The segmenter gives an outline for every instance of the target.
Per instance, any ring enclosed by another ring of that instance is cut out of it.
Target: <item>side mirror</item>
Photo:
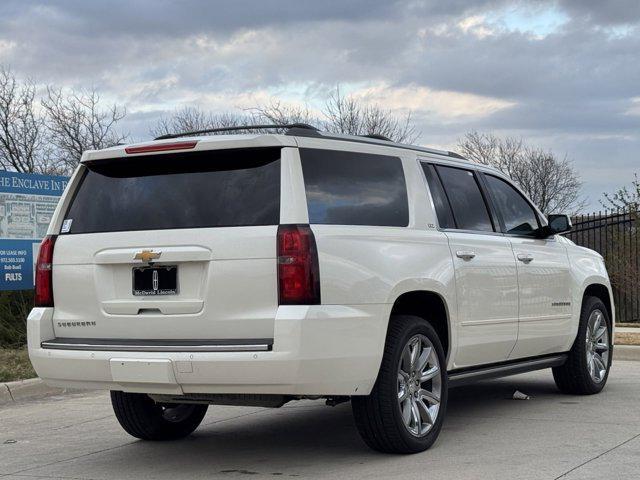
[[[571,231],[572,227],[572,223],[570,217],[565,214],[551,214],[547,216],[548,220],[548,225],[544,226],[539,229],[539,237],[544,238],[557,234],[565,233]]]
[[[548,225],[553,234],[558,234],[565,233],[571,231],[572,227],[572,223],[570,217],[565,214],[549,214],[548,217]]]

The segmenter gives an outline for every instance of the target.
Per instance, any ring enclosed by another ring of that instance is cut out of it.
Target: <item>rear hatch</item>
[[[102,160],[84,165],[82,175],[64,218],[62,230],[56,242],[53,260],[54,328],[57,337],[103,339],[194,339],[205,340],[228,339],[272,339],[278,301],[277,290],[276,237],[280,214],[280,148],[238,149],[152,155]]]

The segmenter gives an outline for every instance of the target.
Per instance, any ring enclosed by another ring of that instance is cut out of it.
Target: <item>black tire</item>
[[[578,332],[567,361],[564,365],[552,369],[555,382],[560,391],[567,394],[582,395],[589,395],[599,393],[605,386],[611,365],[612,347],[611,324],[607,309],[603,302],[598,297],[585,297],[583,301]],[[606,322],[607,334],[608,353],[605,372],[600,381],[595,381],[590,372],[587,357],[588,344],[586,340],[589,317],[597,310],[602,313],[603,321]]]
[[[400,315],[391,318],[387,334],[384,353],[378,377],[369,396],[352,396],[352,408],[356,425],[360,434],[367,445],[374,450],[387,453],[416,453],[428,449],[436,440],[441,429],[446,410],[448,394],[448,384],[444,351],[438,335],[427,321],[416,316]],[[440,406],[435,420],[425,436],[417,436],[411,433],[404,423],[398,398],[399,388],[398,372],[404,347],[418,334],[427,338],[433,346],[438,360],[440,370],[439,379],[441,388],[440,397]]]
[[[158,404],[146,394],[111,391],[111,399],[114,412],[120,424],[126,432],[137,438],[145,440],[173,440],[185,437],[192,433],[200,424],[206,413],[208,405],[174,404]]]

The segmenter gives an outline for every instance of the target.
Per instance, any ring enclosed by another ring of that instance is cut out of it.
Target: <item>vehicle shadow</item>
[[[369,450],[360,438],[352,418],[350,403],[342,404],[335,407],[327,407],[318,402],[302,401],[292,403],[280,409],[247,410],[247,414],[232,418],[219,420],[209,415],[198,430],[190,437],[181,441],[166,443],[136,442],[118,451],[118,461],[137,468],[144,468],[144,474],[153,477],[153,471],[157,469],[157,477],[162,477],[161,471],[173,471],[187,464],[192,478],[217,474],[239,475],[246,474],[304,476],[304,472],[329,470],[366,465],[369,470],[379,462],[389,468],[389,463],[402,462],[403,456],[383,455]],[[565,397],[558,395],[549,374],[547,378],[503,379],[452,389],[443,432],[431,451],[446,450],[455,445],[459,430],[478,428],[486,418],[499,416],[515,404],[521,414],[533,406],[535,402],[519,402],[512,400],[513,391],[518,388],[535,398],[538,409],[546,402],[556,402]]]

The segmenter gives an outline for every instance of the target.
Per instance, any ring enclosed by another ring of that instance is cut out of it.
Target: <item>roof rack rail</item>
[[[388,141],[392,142],[394,141],[390,138],[384,135],[380,134],[368,134],[364,135],[359,135],[359,136],[372,139]]]
[[[190,136],[221,132],[226,132],[250,130],[269,129],[283,129],[287,130],[285,133],[290,135],[296,133],[290,133],[291,130],[303,130],[308,133],[314,132],[318,132],[317,128],[311,125],[303,123],[293,123],[289,124],[273,124],[247,125],[227,127],[222,127],[198,130],[161,135],[153,139],[156,140],[172,139],[186,136]]]
[[[456,158],[464,160],[468,160],[468,159],[461,155],[457,153],[452,151],[448,151],[448,156],[455,158]]]
[[[322,138],[329,140],[348,141],[348,142],[372,144],[416,151],[431,154],[441,155],[461,160],[468,161],[466,158],[454,152],[432,148],[400,143],[387,138],[380,138],[383,136],[371,135],[350,135],[334,133],[327,133],[316,130],[312,131],[306,130],[299,130],[293,131],[289,130],[285,135],[291,135]]]
[[[289,136],[312,137],[334,140],[381,145],[387,145],[392,147],[412,150],[427,153],[447,156],[458,159],[468,160],[455,152],[440,150],[395,142],[391,139],[381,134],[351,135],[323,132],[316,127],[305,123],[291,123],[289,124],[272,124],[246,125],[227,127],[223,127],[167,134],[156,137],[154,140],[172,139],[181,137],[206,134],[210,133],[255,130],[267,130],[272,129],[285,130],[284,134]]]

